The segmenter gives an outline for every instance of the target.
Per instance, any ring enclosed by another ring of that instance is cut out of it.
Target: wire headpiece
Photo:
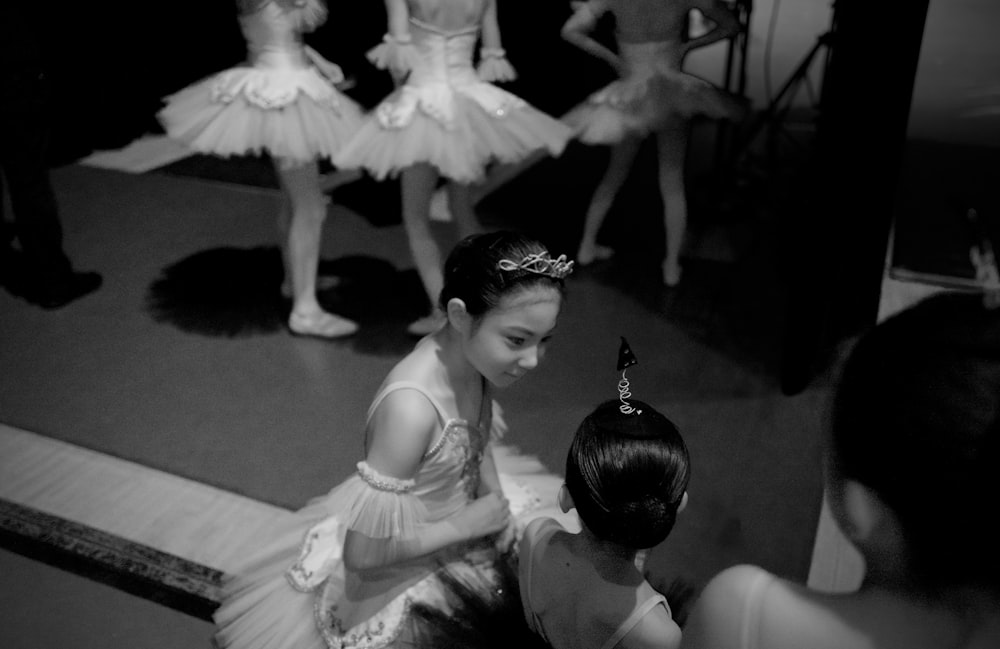
[[[571,274],[575,262],[571,260],[564,254],[554,259],[549,254],[547,250],[539,253],[533,253],[524,257],[520,262],[502,258],[498,263],[498,268],[505,271],[522,270],[533,273],[547,276],[557,279],[562,279]]]
[[[627,400],[631,397],[630,384],[626,376],[626,369],[629,367],[638,363],[637,359],[624,337],[621,337],[621,343],[619,348],[617,369],[622,372],[622,376],[618,383],[619,396],[621,403],[619,410],[624,414],[641,414],[643,410],[634,408]]]

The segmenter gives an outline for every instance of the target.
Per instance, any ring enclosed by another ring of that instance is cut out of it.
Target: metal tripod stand
[[[836,32],[836,21],[834,12],[830,28],[825,32],[819,35],[811,48],[801,60],[770,102],[735,139],[735,143],[729,155],[730,166],[737,167],[744,163],[758,137],[766,130],[768,135],[767,154],[770,165],[776,161],[779,136],[786,135],[786,141],[798,144],[790,135],[786,127],[789,112],[795,105],[795,101],[803,87],[809,91],[811,108],[817,112],[821,111],[824,103],[824,83]],[[821,64],[821,78],[819,91],[814,89],[810,75],[813,68],[817,63]]]

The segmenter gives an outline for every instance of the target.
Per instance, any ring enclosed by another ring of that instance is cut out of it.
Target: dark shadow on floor
[[[285,329],[291,301],[280,293],[284,272],[278,247],[261,246],[253,248],[219,247],[195,253],[165,268],[147,290],[145,307],[155,321],[172,325],[183,331],[211,337],[236,338],[271,334]],[[356,255],[341,258],[321,260],[318,272],[320,289],[316,295],[325,309],[357,321],[362,326],[358,335],[337,344],[349,343],[361,352],[382,355],[400,355],[409,350],[414,341],[403,333],[407,323],[424,314],[427,305],[420,299],[423,292],[415,270],[399,271],[386,260]]]

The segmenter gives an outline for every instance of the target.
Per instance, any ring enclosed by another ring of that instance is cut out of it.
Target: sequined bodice
[[[420,59],[411,72],[408,83],[415,85],[442,83],[450,85],[479,82],[472,64],[474,47],[478,41],[479,26],[471,26],[457,31],[444,31],[433,26],[411,18],[410,29],[414,45],[420,55]]]
[[[479,485],[480,467],[487,442],[487,436],[478,425],[458,419],[452,419],[446,423],[439,441],[428,452],[415,478],[414,494],[424,501],[432,519],[447,517],[474,499]]]
[[[448,416],[441,403],[418,384],[410,381],[396,381],[382,388],[369,410],[369,418],[385,396],[398,389],[412,389],[424,395],[433,406],[442,423],[441,432],[423,456],[413,479],[412,493],[419,498],[427,509],[429,520],[439,520],[449,516],[468,504],[475,497],[479,487],[480,467],[488,441],[492,415],[491,401],[484,382],[482,400],[483,406],[478,423]]]

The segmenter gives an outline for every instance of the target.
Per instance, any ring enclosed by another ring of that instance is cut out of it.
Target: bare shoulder
[[[698,601],[716,598],[728,599],[733,598],[742,599],[757,585],[762,581],[772,581],[778,578],[756,565],[740,564],[727,568],[716,575],[708,582]]]
[[[777,582],[777,577],[756,566],[742,564],[727,568],[716,575],[707,583],[692,608],[685,626],[681,647],[685,649],[707,648],[722,649],[742,647],[743,627],[747,608],[755,597],[764,597],[764,591]]]
[[[406,431],[423,430],[431,433],[436,423],[438,416],[435,408],[429,399],[417,389],[402,387],[392,391],[385,396],[372,414],[370,426],[373,433],[383,432],[389,434],[393,431],[402,430]]]
[[[541,517],[530,521],[525,527],[519,546],[522,553],[527,553],[533,548],[539,535],[546,529],[555,526],[561,528],[555,519],[548,517]]]
[[[414,474],[431,444],[435,433],[438,429],[438,417],[435,407],[426,396],[416,389],[402,387],[387,394],[376,407],[369,420],[366,436],[368,449],[366,460],[372,468],[386,475],[401,478],[408,478]]]

